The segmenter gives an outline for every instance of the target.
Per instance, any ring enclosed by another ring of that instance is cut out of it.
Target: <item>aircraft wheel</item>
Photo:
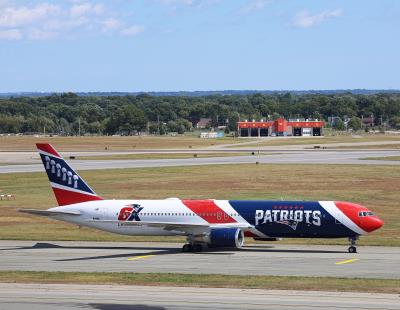
[[[191,252],[192,250],[192,245],[190,244],[184,244],[182,248],[182,252]]]
[[[357,251],[356,247],[352,246],[351,245],[348,249],[348,252],[351,253],[357,253]]]
[[[193,245],[193,252],[201,252],[202,250],[202,245],[198,243],[197,243]]]

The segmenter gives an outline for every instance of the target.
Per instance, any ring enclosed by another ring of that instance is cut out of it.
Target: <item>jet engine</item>
[[[210,247],[234,247],[239,248],[243,246],[244,240],[244,234],[242,230],[237,228],[218,228],[216,229],[212,229],[209,236],[209,241],[208,243]]]

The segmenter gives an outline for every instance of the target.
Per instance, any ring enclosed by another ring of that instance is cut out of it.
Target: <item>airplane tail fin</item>
[[[49,179],[52,188],[59,206],[97,200],[104,200],[96,194],[87,184],[68,164],[49,143],[37,143],[36,145],[40,156]]]

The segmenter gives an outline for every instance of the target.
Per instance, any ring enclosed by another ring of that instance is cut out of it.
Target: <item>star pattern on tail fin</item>
[[[79,176],[72,171],[67,170],[70,167],[64,167],[63,168],[62,163],[58,163],[53,159],[46,155],[44,158],[45,158],[45,167],[46,171],[47,171],[55,176],[58,180],[59,181],[55,183],[63,183],[66,185],[71,186],[76,189],[78,188],[78,184]]]
[[[37,147],[46,172],[50,182],[59,205],[64,205],[77,203],[96,200],[102,200],[86,183],[69,165],[57,152],[50,144],[40,143]]]

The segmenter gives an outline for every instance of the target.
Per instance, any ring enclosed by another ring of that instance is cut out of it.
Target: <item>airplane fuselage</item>
[[[49,143],[38,143],[37,147],[59,207],[46,210],[27,209],[19,210],[25,213],[50,217],[56,219],[115,233],[127,235],[152,235],[157,236],[186,235],[189,242],[182,247],[183,252],[200,250],[204,247],[242,247],[245,235],[265,240],[284,237],[301,238],[349,238],[350,242],[349,252],[356,252],[355,241],[359,235],[364,235],[381,227],[384,223],[368,209],[360,205],[346,202],[330,201],[270,201],[248,200],[183,200],[176,198],[161,200],[106,200],[95,193]]]
[[[343,202],[323,201],[288,201],[224,200],[182,200],[173,198],[162,200],[103,200],[80,203],[54,208],[49,210],[79,211],[82,215],[55,215],[56,219],[62,220],[115,233],[129,235],[183,235],[182,231],[166,230],[162,228],[142,225],[126,225],[130,222],[154,222],[208,225],[213,228],[223,227],[233,223],[243,224],[243,229],[248,236],[261,237],[276,237],[331,238],[354,237],[365,234],[374,229],[374,219],[360,216],[361,212],[369,211],[361,206]]]

